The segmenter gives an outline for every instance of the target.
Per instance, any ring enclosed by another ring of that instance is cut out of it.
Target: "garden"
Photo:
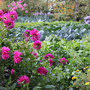
[[[89,8],[90,10],[89,0],[35,0],[0,0],[0,90],[90,90],[90,15]]]

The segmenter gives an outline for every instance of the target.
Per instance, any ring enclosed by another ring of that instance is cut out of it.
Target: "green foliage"
[[[40,50],[36,51],[32,48],[32,44],[34,44],[29,42],[27,43],[23,41],[20,41],[16,43],[13,43],[7,40],[5,40],[3,41],[4,45],[9,47],[11,49],[10,54],[11,52],[11,58],[7,60],[2,60],[1,55],[0,58],[1,58],[0,63],[1,63],[0,68],[0,81],[2,81],[5,83],[0,82],[0,85],[3,87],[0,87],[0,89],[5,88],[9,90],[9,89],[13,89],[12,90],[16,88],[19,89],[21,89],[21,87],[17,87],[16,83],[18,76],[22,75],[26,75],[29,76],[30,80],[30,84],[28,86],[29,89],[35,89],[33,90],[41,89],[39,90],[46,89],[46,90],[49,89],[56,90],[73,88],[74,90],[78,87],[79,88],[83,88],[83,85],[85,88],[85,82],[88,81],[87,78],[87,71],[88,73],[86,66],[89,66],[90,62],[89,57],[90,59],[90,50],[89,45],[90,47],[90,41],[89,39],[90,37],[83,38],[82,40],[76,40],[68,41],[64,39],[60,40],[59,38],[54,36],[54,35],[49,36],[51,37],[46,38],[46,40],[42,42],[42,47]],[[13,59],[13,52],[16,50],[18,50],[23,53],[22,58],[22,62],[18,64],[14,64]],[[40,75],[37,73],[37,69],[39,66],[43,66],[47,69],[48,73],[46,76]],[[48,53],[50,53],[54,56],[53,60],[53,64],[50,68],[49,66],[49,61],[44,59],[44,55]],[[68,61],[66,65],[62,65],[60,62],[60,58],[61,58],[64,57],[68,60],[66,61]],[[33,51],[37,52],[38,56],[38,58],[37,59],[34,55],[30,54]],[[15,71],[14,75],[11,75],[10,72],[11,68],[14,68],[15,70]],[[73,76],[77,77],[77,79],[73,81],[72,78]],[[79,72],[76,72],[77,69],[79,69]],[[37,62],[40,60],[42,60],[42,62]],[[10,43],[8,43],[6,45],[6,41]],[[75,85],[73,84],[76,83]],[[82,84],[81,82],[82,80]]]
[[[17,40],[23,40],[24,38],[24,34],[23,36],[22,32],[23,34],[26,29],[33,30],[31,29],[35,28],[40,31],[41,36],[40,40],[43,40],[41,41],[46,40],[44,39],[52,34],[57,35],[55,36],[60,36],[60,39],[64,38],[68,40],[79,39],[83,39],[81,38],[85,35],[89,35],[90,33],[90,25],[86,24],[82,24],[79,22],[71,22],[73,21],[69,22],[59,21],[61,22],[56,21],[58,22],[41,22],[37,23],[39,22],[29,23],[19,23],[19,22],[15,24],[15,28],[11,30],[10,39],[14,38],[12,39]]]
[[[88,15],[90,15],[90,5],[89,7],[90,0],[77,0],[77,10],[76,15],[78,19],[82,19]]]

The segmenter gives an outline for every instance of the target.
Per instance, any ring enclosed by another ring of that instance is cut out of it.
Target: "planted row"
[[[55,36],[60,36],[60,39],[64,38],[68,40],[78,39],[82,39],[82,37],[84,37],[86,35],[90,35],[90,25],[86,24],[68,23],[64,24],[66,23],[62,24],[64,23],[61,24],[60,22],[57,22],[53,23],[49,24],[51,23],[42,23],[38,24],[38,23],[33,24],[35,23],[30,24],[30,25],[29,27],[29,23],[25,24],[25,26],[22,22],[19,27],[19,24],[18,27],[11,30],[10,38],[12,38],[16,37],[17,40],[23,40],[24,39],[24,35],[21,33],[24,33],[24,30],[26,29],[33,30],[31,29],[35,28],[40,31],[41,36],[40,40],[43,40],[41,41],[45,40],[46,37],[51,35],[52,34],[57,35]]]

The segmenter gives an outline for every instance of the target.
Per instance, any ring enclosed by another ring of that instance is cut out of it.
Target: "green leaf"
[[[73,88],[69,88],[69,90],[73,90]]]
[[[44,87],[50,89],[51,88],[55,88],[55,86],[53,85],[47,85]]]
[[[35,86],[33,90],[41,90],[42,88],[43,87],[36,86],[36,88]]]
[[[16,86],[16,83],[15,83],[9,88],[12,90],[14,90]]]

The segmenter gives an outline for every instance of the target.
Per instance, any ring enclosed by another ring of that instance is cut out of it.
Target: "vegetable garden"
[[[22,9],[27,6],[26,1],[22,0],[17,1],[17,0],[12,2],[14,8],[10,8],[9,10],[1,9],[0,12],[0,90],[89,90],[90,88],[90,24],[85,24],[84,22],[80,21],[79,22],[75,21],[63,21],[63,18],[62,21],[53,21],[51,18],[51,21],[45,20],[44,22],[43,20],[39,22],[31,22],[31,18],[33,21],[33,18],[27,17],[18,16],[18,12],[17,8],[21,8],[23,5]],[[14,2],[18,2],[19,7],[15,8],[16,3]],[[28,10],[25,10],[26,14],[27,14]],[[8,6],[8,8],[10,7],[12,6]],[[44,16],[47,17],[48,15]]]

